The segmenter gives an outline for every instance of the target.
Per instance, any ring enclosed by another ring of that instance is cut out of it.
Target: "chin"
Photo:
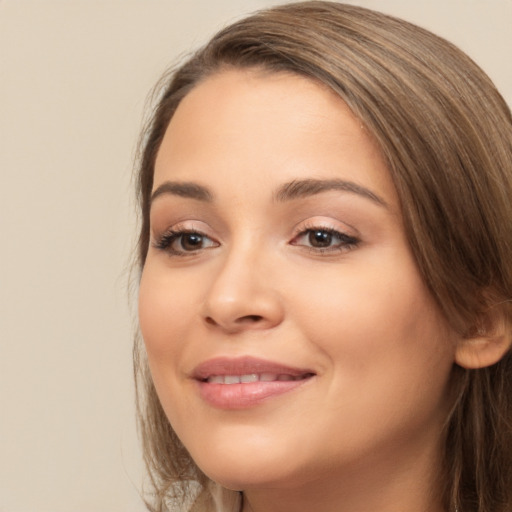
[[[212,480],[226,488],[239,491],[254,487],[265,486],[284,476],[276,474],[271,469],[275,464],[269,456],[266,462],[259,460],[255,461],[242,455],[234,456],[215,455],[214,457],[200,457],[196,459],[196,463],[203,472]]]
[[[274,487],[291,487],[302,484],[307,478],[306,472],[301,470],[296,460],[292,468],[289,463],[292,457],[286,457],[288,462],[282,459],[281,455],[274,450],[257,448],[252,450],[241,450],[234,447],[223,453],[216,450],[208,456],[195,458],[196,463],[199,467],[209,478],[227,489],[239,491],[257,488]]]
[[[246,465],[238,470],[219,468],[214,468],[210,471],[204,471],[209,478],[223,487],[235,491],[245,491],[257,488],[279,487],[282,485],[286,487],[291,485],[289,482],[288,485],[284,484],[290,480],[286,478],[283,479],[283,475],[276,475],[268,474],[266,469],[257,468],[250,465]]]

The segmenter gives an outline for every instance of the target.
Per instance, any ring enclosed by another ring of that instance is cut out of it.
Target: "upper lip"
[[[314,374],[314,372],[307,368],[292,367],[281,363],[266,360],[249,356],[235,358],[225,357],[219,357],[207,360],[201,363],[193,370],[192,375],[194,379],[203,381],[213,376],[220,375],[235,375],[260,374],[264,373],[268,374],[289,375],[295,378]]]

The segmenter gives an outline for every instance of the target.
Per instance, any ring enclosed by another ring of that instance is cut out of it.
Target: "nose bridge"
[[[230,332],[246,329],[269,328],[278,324],[282,320],[283,310],[280,297],[272,283],[270,274],[271,266],[271,257],[254,241],[249,238],[237,242],[227,249],[219,264],[218,272],[213,278],[205,298],[203,315],[208,324],[213,325]]]

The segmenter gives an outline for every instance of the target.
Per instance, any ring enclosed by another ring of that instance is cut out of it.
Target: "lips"
[[[295,389],[307,382],[315,375],[312,370],[292,367],[273,362],[251,357],[244,357],[240,358],[216,358],[200,364],[193,372],[192,377],[197,381],[201,398],[209,404],[215,407],[225,409],[237,409],[255,406],[262,402]]]
[[[213,375],[207,378],[205,382],[230,385],[235,384],[257,382],[289,381],[298,380],[305,378],[305,374],[297,377],[288,374],[264,373],[259,374],[257,373],[249,373],[251,374],[235,375]]]

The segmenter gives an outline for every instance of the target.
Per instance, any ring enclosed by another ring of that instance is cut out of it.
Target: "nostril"
[[[258,315],[245,315],[247,316],[240,317],[237,321],[237,322],[242,323],[255,323],[259,322],[264,319],[263,318],[262,316]]]
[[[246,315],[235,319],[234,324],[249,324],[261,322],[263,320],[263,316],[259,315]],[[215,319],[210,316],[205,317],[205,322],[210,325],[215,326],[220,325]]]

